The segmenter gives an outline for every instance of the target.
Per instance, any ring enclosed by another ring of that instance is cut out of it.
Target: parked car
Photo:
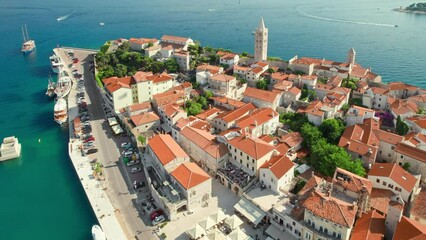
[[[89,154],[96,153],[98,150],[96,148],[92,148],[90,149],[89,149],[84,153]]]
[[[131,173],[136,173],[141,171],[142,169],[139,167],[135,167],[131,169]]]
[[[92,136],[89,137],[85,139],[84,138],[84,142],[95,141],[95,138]]]
[[[73,63],[78,63],[80,61],[78,60],[80,59],[76,58],[74,60],[73,58]]]
[[[157,210],[152,213],[151,212],[150,218],[151,216],[150,220],[152,221],[157,217],[161,215],[163,215],[163,211],[160,209]]]
[[[137,182],[139,181],[134,181],[133,186],[133,187],[135,190],[145,186],[145,183],[143,181]]]
[[[131,143],[129,142],[123,142],[125,143],[121,143],[121,147],[124,148],[130,145],[131,147]]]
[[[160,223],[165,221],[165,219],[163,215],[160,215],[156,217],[152,222],[153,225],[156,225]]]
[[[129,166],[132,166],[140,163],[140,161],[136,160],[132,160],[130,161],[125,165]]]

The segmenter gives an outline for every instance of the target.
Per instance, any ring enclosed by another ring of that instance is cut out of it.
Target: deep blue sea
[[[90,230],[96,219],[67,155],[67,132],[60,129],[52,119],[53,102],[48,100],[44,94],[50,70],[48,57],[56,45],[97,48],[107,40],[123,37],[160,37],[164,34],[185,36],[198,40],[204,45],[227,48],[239,52],[245,51],[253,52],[253,33],[262,15],[269,30],[269,55],[288,59],[296,55],[345,61],[349,48],[354,47],[357,53],[357,62],[381,75],[384,81],[403,81],[425,87],[426,37],[426,15],[414,15],[395,12],[390,9],[410,5],[411,1],[368,0],[348,1],[332,0],[328,1],[310,0],[291,1],[281,0],[173,0],[144,1],[128,0],[118,1],[108,0],[74,1],[32,0],[0,0],[0,138],[11,135],[17,136],[22,143],[23,155],[21,159],[0,163],[0,239],[14,240],[32,239],[36,240],[57,239],[65,240],[90,239]],[[30,36],[36,40],[38,50],[30,56],[24,56],[19,52],[22,39],[21,28],[22,24],[27,24]],[[60,22],[55,19],[71,13],[70,17]]]

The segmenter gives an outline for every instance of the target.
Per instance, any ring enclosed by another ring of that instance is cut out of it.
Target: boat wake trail
[[[57,19],[58,23],[60,21],[62,21],[72,16],[75,12],[74,10],[70,13],[66,15],[62,16],[61,16],[58,18]]]
[[[306,13],[298,9],[296,10],[303,16],[314,19],[325,21],[337,22],[344,23],[354,24],[363,25],[367,25],[383,27],[397,27],[397,25],[389,24],[376,23],[368,22],[353,21],[347,20],[337,19],[324,17],[312,15]]]

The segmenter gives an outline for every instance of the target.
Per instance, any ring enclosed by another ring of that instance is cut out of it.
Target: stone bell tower
[[[348,63],[352,65],[355,65],[356,59],[356,53],[354,49],[355,48],[351,48],[348,53]]]
[[[254,33],[255,37],[255,41],[254,58],[255,61],[266,61],[267,59],[268,38],[268,28],[266,28],[264,22],[263,17],[262,17],[256,30]]]

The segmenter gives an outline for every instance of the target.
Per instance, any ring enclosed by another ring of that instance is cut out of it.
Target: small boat
[[[92,234],[93,240],[106,240],[106,237],[103,231],[100,226],[96,225],[93,225],[92,230]]]
[[[49,97],[53,97],[55,94],[55,89],[56,85],[55,83],[50,76],[49,76],[47,89],[46,94]]]
[[[22,28],[23,39],[23,43],[21,49],[22,53],[23,53],[26,55],[32,53],[35,49],[36,48],[35,41],[30,39],[30,37],[29,37],[26,25],[25,24]]]
[[[67,102],[66,100],[62,98],[58,98],[55,104],[54,109],[54,119],[57,123],[61,125],[65,123],[66,122],[68,117],[67,108]]]
[[[8,137],[4,138],[0,148],[0,161],[3,161],[12,159],[19,158],[21,154],[21,145],[16,137],[12,136],[10,137]]]
[[[394,27],[398,27],[398,25],[394,25]]]
[[[58,80],[54,91],[58,98],[63,98],[67,96],[71,90],[72,82],[71,78],[68,74],[67,71],[60,69],[58,75]]]
[[[104,26],[106,24],[102,22],[99,23],[100,26]]]
[[[75,11],[72,11],[72,12],[66,15],[58,17],[57,20],[58,22],[66,19],[70,17]]]
[[[49,59],[51,63],[51,68],[54,73],[59,73],[60,68],[63,66],[62,59],[58,56],[54,54],[53,55],[49,57]]]

